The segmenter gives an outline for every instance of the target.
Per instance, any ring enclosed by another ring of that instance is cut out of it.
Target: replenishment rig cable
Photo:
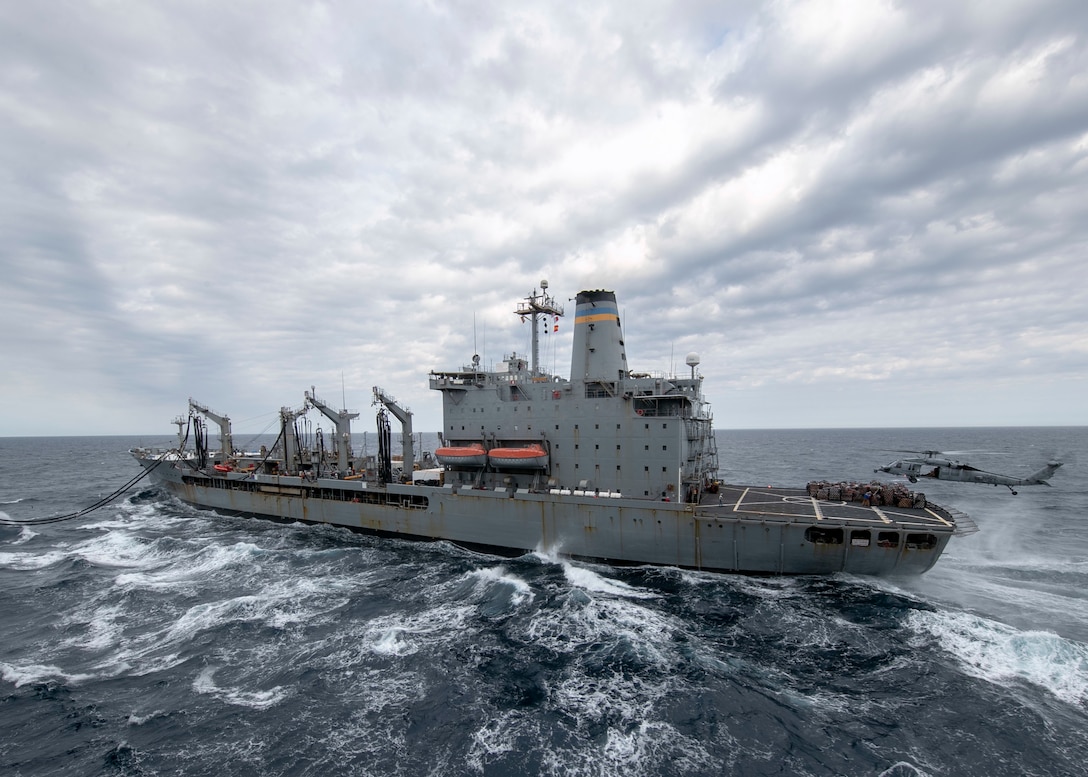
[[[161,457],[155,464],[143,470],[115,491],[87,507],[73,513],[63,515],[29,519],[0,518],[0,525],[17,526],[37,526],[70,520],[81,517],[102,507],[112,502],[147,476],[166,459]]]

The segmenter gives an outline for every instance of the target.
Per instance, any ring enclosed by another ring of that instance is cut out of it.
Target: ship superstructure
[[[548,374],[537,366],[539,327],[533,322],[533,365],[511,353],[494,372],[481,371],[478,358],[458,371],[432,372],[429,386],[443,394],[443,446],[435,453],[449,468],[447,482],[478,487],[569,491],[696,503],[714,482],[718,466],[710,409],[702,394],[702,377],[697,374],[698,356],[689,355],[690,378],[630,372],[615,294],[610,291],[583,291],[577,295],[570,379]],[[558,317],[564,313],[547,295],[534,292],[516,312],[541,311]],[[487,462],[459,460],[460,449],[481,447],[487,452]]]

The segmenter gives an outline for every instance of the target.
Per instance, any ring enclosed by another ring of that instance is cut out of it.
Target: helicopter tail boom
[[[1025,478],[1025,482],[1037,483],[1043,485],[1050,485],[1046,481],[1055,474],[1056,471],[1062,466],[1062,462],[1052,461],[1047,464],[1047,466],[1035,473]]]

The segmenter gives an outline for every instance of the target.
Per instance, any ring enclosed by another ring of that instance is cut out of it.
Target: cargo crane
[[[359,417],[359,413],[346,410],[334,411],[325,403],[316,397],[316,388],[311,385],[311,390],[305,393],[306,402],[314,407],[334,423],[336,431],[337,469],[339,475],[344,476],[352,466],[350,440],[351,429],[350,425],[352,420]]]
[[[402,476],[406,482],[410,482],[414,468],[414,449],[411,411],[401,407],[397,404],[395,399],[379,387],[375,386],[373,390],[374,396],[374,404],[380,404],[389,410],[400,422],[402,426],[402,455],[403,461]]]
[[[234,452],[231,423],[229,416],[216,414],[203,405],[190,398],[189,403],[190,413],[199,413],[217,424],[220,430],[219,440],[220,444],[219,455],[213,463],[224,463],[233,456]]]

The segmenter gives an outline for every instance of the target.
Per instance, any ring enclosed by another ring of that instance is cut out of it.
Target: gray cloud
[[[696,3],[513,8],[485,4],[288,4],[101,6],[35,3],[0,9],[0,261],[3,274],[4,365],[2,434],[162,433],[190,395],[260,430],[279,405],[296,405],[310,384],[361,409],[377,383],[414,408],[419,429],[438,429],[439,403],[426,388],[426,371],[528,349],[527,329],[512,314],[515,303],[546,276],[561,299],[583,288],[615,288],[624,312],[629,357],[637,369],[684,370],[684,354],[697,349],[720,426],[1084,424],[1088,356],[1088,283],[1084,270],[1088,201],[1088,11],[1079,3],[986,4]],[[548,349],[549,365],[566,374],[571,325],[566,321]]]

